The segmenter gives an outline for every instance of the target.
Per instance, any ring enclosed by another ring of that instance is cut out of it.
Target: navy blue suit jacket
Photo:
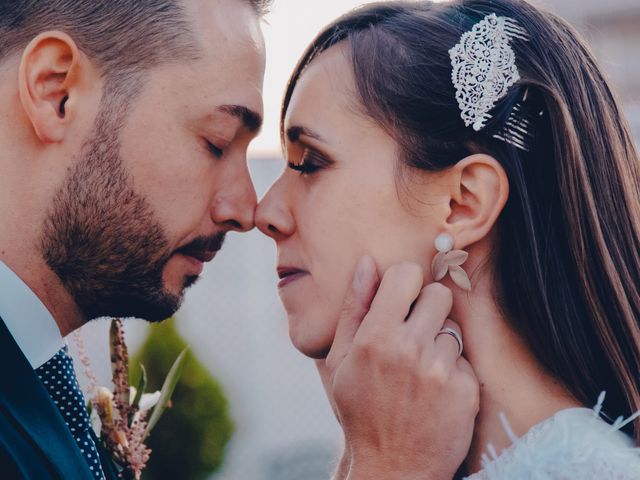
[[[88,480],[93,478],[87,463],[56,406],[0,317],[0,479],[5,480],[21,479],[36,480]],[[108,480],[116,479],[117,475],[113,465],[99,442],[94,438],[100,454],[105,475]]]

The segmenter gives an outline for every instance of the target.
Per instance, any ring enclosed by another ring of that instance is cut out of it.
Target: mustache
[[[186,245],[176,250],[176,253],[178,253],[196,258],[200,258],[212,253],[219,251],[223,246],[226,236],[226,232],[221,232],[211,236],[202,236],[196,238]]]

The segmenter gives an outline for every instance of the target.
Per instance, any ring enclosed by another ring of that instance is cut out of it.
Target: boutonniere
[[[112,371],[113,389],[96,386],[95,377],[90,370],[87,356],[80,341],[78,347],[85,371],[91,383],[88,407],[90,415],[96,422],[98,429],[98,436],[111,457],[122,478],[139,480],[152,451],[145,445],[145,441],[170,403],[172,394],[181,375],[185,360],[187,349],[183,350],[175,361],[166,378],[160,391],[146,394],[147,378],[145,367],[141,365],[141,375],[137,387],[129,384],[129,361],[122,320],[113,318],[110,329],[110,354]]]

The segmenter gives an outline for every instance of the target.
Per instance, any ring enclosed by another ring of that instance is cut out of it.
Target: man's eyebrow
[[[288,139],[291,143],[297,143],[301,135],[309,137],[321,142],[326,143],[321,136],[312,130],[306,127],[302,126],[293,126],[287,129],[286,135]]]
[[[241,120],[244,127],[251,132],[256,132],[261,129],[263,122],[262,116],[256,112],[244,106],[238,105],[221,105],[216,110],[239,119]]]

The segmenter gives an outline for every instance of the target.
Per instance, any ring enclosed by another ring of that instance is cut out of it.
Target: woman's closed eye
[[[311,148],[305,148],[300,159],[299,163],[289,162],[288,167],[293,170],[299,171],[301,175],[311,175],[331,165],[333,162],[317,151]]]

